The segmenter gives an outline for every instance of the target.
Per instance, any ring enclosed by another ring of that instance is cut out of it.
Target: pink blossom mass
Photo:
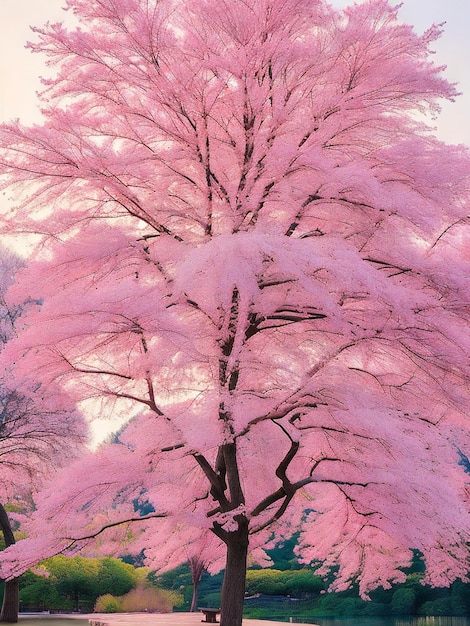
[[[70,403],[95,422],[119,421],[120,432],[64,469],[35,496],[36,510],[25,526],[29,537],[0,553],[1,576],[12,579],[39,560],[58,552],[96,554],[144,553],[150,567],[168,569],[199,554],[210,572],[224,568],[221,626],[241,626],[247,558],[266,566],[266,548],[299,532],[298,557],[325,576],[336,573],[330,589],[343,591],[356,581],[364,598],[374,588],[403,580],[414,550],[421,552],[429,584],[446,585],[469,574],[469,477],[462,462],[470,456],[469,232],[470,162],[468,148],[437,139],[434,124],[442,103],[453,103],[459,91],[432,54],[443,28],[431,24],[420,33],[401,19],[398,8],[385,0],[369,0],[341,10],[319,0],[67,0],[71,20],[35,27],[29,48],[49,65],[38,100],[42,118],[30,124],[18,119],[0,126],[0,187],[11,203],[0,212],[0,227],[10,238],[30,236],[34,249],[6,295],[9,305],[22,307],[15,334],[0,356],[10,384],[26,396],[36,389],[57,412]]]

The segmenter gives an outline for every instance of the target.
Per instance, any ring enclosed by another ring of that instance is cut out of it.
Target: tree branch
[[[163,518],[167,517],[168,513],[151,513],[145,516],[133,517],[127,518],[122,520],[103,525],[102,527],[95,532],[79,537],[74,538],[66,537],[64,539],[71,542],[67,548],[63,548],[60,552],[72,548],[76,543],[87,540],[94,539],[106,530],[114,527],[129,523],[145,521],[149,519],[154,519]]]

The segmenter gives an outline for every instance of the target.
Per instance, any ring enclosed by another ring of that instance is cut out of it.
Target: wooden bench
[[[213,623],[218,623],[217,619],[217,615],[220,613],[220,609],[212,608],[204,608],[198,607],[198,610],[204,613],[205,619],[201,620],[202,622]]]

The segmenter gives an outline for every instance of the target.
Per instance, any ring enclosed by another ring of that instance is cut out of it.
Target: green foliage
[[[33,608],[40,611],[51,610],[73,610],[72,601],[60,594],[56,585],[52,584],[51,580],[43,576],[39,576],[29,571],[22,575],[20,582],[20,609]]]
[[[94,593],[94,586],[98,579],[98,563],[93,559],[88,559],[81,557],[76,557],[70,558],[60,555],[47,560],[43,565],[45,569],[50,575],[50,580],[51,584],[55,585],[59,595],[64,596],[73,603],[73,608],[78,611],[82,602],[89,606],[91,602],[91,597]],[[99,594],[99,590],[95,593]]]
[[[278,569],[252,570],[247,572],[247,595],[263,594],[259,599],[245,601],[244,617],[264,619],[273,619],[273,615],[279,620],[284,620],[291,616],[315,618],[316,617],[365,617],[395,615],[470,615],[470,585],[457,580],[447,589],[433,589],[422,584],[423,572],[423,563],[420,555],[416,553],[412,566],[408,569],[406,582],[387,589],[380,588],[371,593],[371,601],[365,601],[359,598],[356,586],[342,593],[324,593],[328,583],[316,576],[314,570],[302,569],[291,569],[284,571]],[[296,602],[290,601],[288,596],[300,599]],[[281,563],[285,563],[285,559],[281,557]]]
[[[424,615],[428,616],[453,615],[470,615],[470,585],[457,580],[450,588],[440,589],[432,589],[423,585],[420,581],[422,574],[415,573],[409,575],[405,583],[393,586],[390,590],[377,589],[371,596],[371,601],[365,601],[358,597],[357,590],[353,589],[346,592],[336,593],[305,594],[303,599],[294,602],[286,597],[265,595],[254,601],[248,599],[245,604],[244,617],[268,619],[286,620],[290,616],[309,618],[322,617],[326,618],[365,617],[396,615]]]
[[[100,613],[117,613],[123,611],[122,600],[110,594],[104,594],[106,595],[99,596],[95,604],[94,611]]]
[[[282,543],[278,544],[272,549],[266,551],[268,555],[272,560],[275,568],[283,571],[293,569],[301,569],[302,565],[298,563],[298,559],[295,553],[295,548],[297,544],[298,534],[296,533],[291,538],[286,540]]]
[[[124,595],[117,597],[110,594],[106,594],[98,598],[94,608],[95,612],[108,613],[127,612],[125,613],[140,612],[153,612],[164,613],[171,612],[174,607],[182,604],[182,596],[173,591],[165,590],[150,586],[146,586],[140,585],[139,587],[130,591]]]
[[[221,592],[223,580],[223,572],[213,575],[211,575],[206,572],[202,576],[199,588],[199,606],[215,606],[219,607],[221,603]]]
[[[161,588],[176,591],[184,598],[182,604],[177,607],[178,610],[189,611],[191,603],[193,589],[191,573],[188,563],[165,573],[158,575],[154,573],[149,574],[149,581]],[[220,606],[221,598],[221,590],[223,577],[222,573],[211,575],[204,571],[199,585],[198,602],[198,606]]]
[[[461,616],[470,614],[470,585],[462,583],[461,581],[456,581],[451,588],[451,603],[452,615],[456,615]]]
[[[183,564],[176,568],[158,575],[154,572],[149,573],[148,578],[151,583],[164,589],[180,591],[181,588],[192,585],[192,579],[189,564]]]
[[[366,602],[358,597],[357,586],[343,593],[325,593],[328,583],[316,575],[314,569],[300,567],[294,556],[295,541],[293,540],[269,552],[275,567],[267,569],[251,569],[247,571],[247,598],[244,610],[245,617],[260,619],[287,619],[291,616],[308,617],[366,617],[396,615],[470,615],[470,585],[457,580],[449,589],[433,589],[422,584],[424,568],[421,556],[417,551],[412,564],[406,571],[407,581],[388,589],[378,588],[370,594],[371,600]],[[185,596],[180,610],[189,610],[192,591],[191,573],[187,564],[160,575],[150,574],[149,579],[163,588],[180,592]],[[205,572],[202,578],[199,591],[199,606],[219,606],[222,574],[211,576]],[[249,598],[258,594],[260,598]]]
[[[189,564],[183,564],[172,570],[159,574],[153,572],[149,572],[148,579],[150,583],[162,589],[173,591],[178,593],[182,599],[181,603],[176,606],[177,610],[185,611],[189,611],[191,604],[193,588],[191,572]]]
[[[406,569],[407,578],[405,582],[388,589],[378,588],[370,594],[371,600],[365,601],[359,598],[356,586],[343,593],[324,593],[329,581],[322,581],[311,569],[300,569],[295,554],[296,538],[294,535],[289,541],[268,552],[274,562],[274,568],[265,570],[248,570],[247,575],[247,596],[261,594],[269,597],[261,598],[257,601],[246,601],[244,615],[247,617],[272,619],[274,612],[278,618],[287,618],[294,615],[308,617],[338,617],[404,615],[470,615],[470,584],[456,581],[447,589],[434,589],[422,584],[424,573],[424,562],[421,554],[415,550],[412,564]],[[285,602],[280,597],[274,602],[268,598],[274,595],[299,598],[298,602]]]
[[[117,596],[123,595],[133,589],[139,579],[139,569],[136,569],[131,565],[114,558],[105,558],[99,560],[97,573],[98,577],[97,583],[101,594],[109,593],[113,592]]]
[[[416,595],[413,589],[405,587],[398,587],[393,594],[391,604],[391,611],[393,614],[404,615],[410,615],[414,613],[416,602]]]
[[[247,596],[261,595],[259,599],[245,601],[245,617],[272,619],[274,614],[278,619],[291,616],[328,617],[402,615],[455,615],[462,616],[470,614],[470,585],[457,580],[449,589],[432,589],[422,584],[422,562],[418,555],[408,572],[406,582],[386,590],[380,588],[371,593],[371,602],[359,599],[356,588],[340,593],[325,593],[327,585],[311,568],[301,568],[288,557],[294,553],[291,544],[271,553],[283,564],[287,564],[289,568],[283,571],[275,560],[275,568],[247,570]],[[124,610],[172,610],[189,610],[192,593],[191,571],[187,564],[159,575],[143,567],[137,568],[118,559],[93,559],[59,556],[47,560],[41,566],[44,576],[30,571],[20,578],[20,605],[22,609],[73,611],[95,609],[100,612],[118,612]],[[212,576],[205,572],[202,577],[199,590],[199,606],[219,606],[223,573]],[[137,591],[124,600],[127,594],[137,587]]]
[[[276,569],[265,569],[263,570],[248,570],[246,592],[248,596],[257,594],[274,595],[279,595],[300,597],[307,594],[319,593],[324,587],[324,582],[320,577],[316,576],[313,571],[308,569],[296,570],[280,571]]]
[[[342,617],[360,615],[364,613],[366,602],[358,597],[345,593],[333,593],[323,595],[319,600],[319,601],[313,608],[313,612],[317,615]]]
[[[221,589],[218,591],[214,591],[210,593],[206,593],[203,597],[199,596],[199,606],[217,607],[221,607]]]
[[[172,590],[157,589],[149,578],[149,570],[144,567],[136,568],[129,564],[113,558],[91,559],[78,556],[71,558],[60,555],[44,561],[36,572],[30,571],[23,575],[20,582],[20,604],[22,609],[74,611],[82,610],[89,611],[94,609],[99,612],[108,613],[144,610],[166,612],[183,603],[183,595]]]
[[[181,595],[173,591],[159,589],[154,587],[132,589],[134,590],[121,597],[123,612],[140,612],[145,611],[152,612],[167,613],[172,611],[173,607],[181,604],[183,599]]]
[[[131,565],[124,563],[118,559],[109,558],[99,559],[91,559],[78,556],[72,558],[59,555],[43,562],[39,569],[43,571],[45,575],[40,575],[30,572],[23,575],[20,587],[20,605],[22,609],[31,608],[42,610],[91,610],[99,596],[110,594],[123,595],[135,587],[140,577],[139,571]]]
[[[420,613],[425,615],[434,616],[438,616],[442,615],[444,616],[452,614],[452,603],[450,598],[439,598],[432,601],[425,602],[420,608]]]

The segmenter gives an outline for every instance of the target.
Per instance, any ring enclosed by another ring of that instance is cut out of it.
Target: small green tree
[[[404,615],[409,615],[414,613],[416,602],[416,596],[414,592],[411,588],[404,587],[400,587],[394,591],[392,598],[391,605],[391,611],[393,614]]]
[[[139,573],[139,569],[136,569],[131,565],[115,558],[105,558],[99,560],[96,581],[94,581],[94,587],[99,595],[108,593],[112,593],[117,596],[123,595],[135,587],[140,577]]]
[[[26,586],[21,593],[22,604],[29,606],[38,606],[36,593],[44,593],[43,597],[50,603],[42,608],[65,608],[77,611],[83,608],[93,608],[98,597],[108,594],[123,595],[135,587],[140,577],[139,572],[133,566],[113,558],[94,559],[77,556],[70,557],[59,555],[46,560],[41,566],[49,577],[37,576],[32,580],[34,588],[30,590]]]
[[[47,560],[44,565],[51,576],[51,582],[56,585],[59,593],[65,596],[72,601],[72,606],[75,611],[79,611],[81,602],[85,602],[88,607],[89,605],[95,583],[98,579],[98,564],[96,560],[82,557],[75,557],[71,558],[60,555]]]
[[[56,585],[54,585],[49,576],[38,575],[30,570],[20,576],[20,585],[19,598],[20,610],[36,610],[40,611],[49,610],[63,610],[72,606],[64,606],[64,598],[60,596]]]

